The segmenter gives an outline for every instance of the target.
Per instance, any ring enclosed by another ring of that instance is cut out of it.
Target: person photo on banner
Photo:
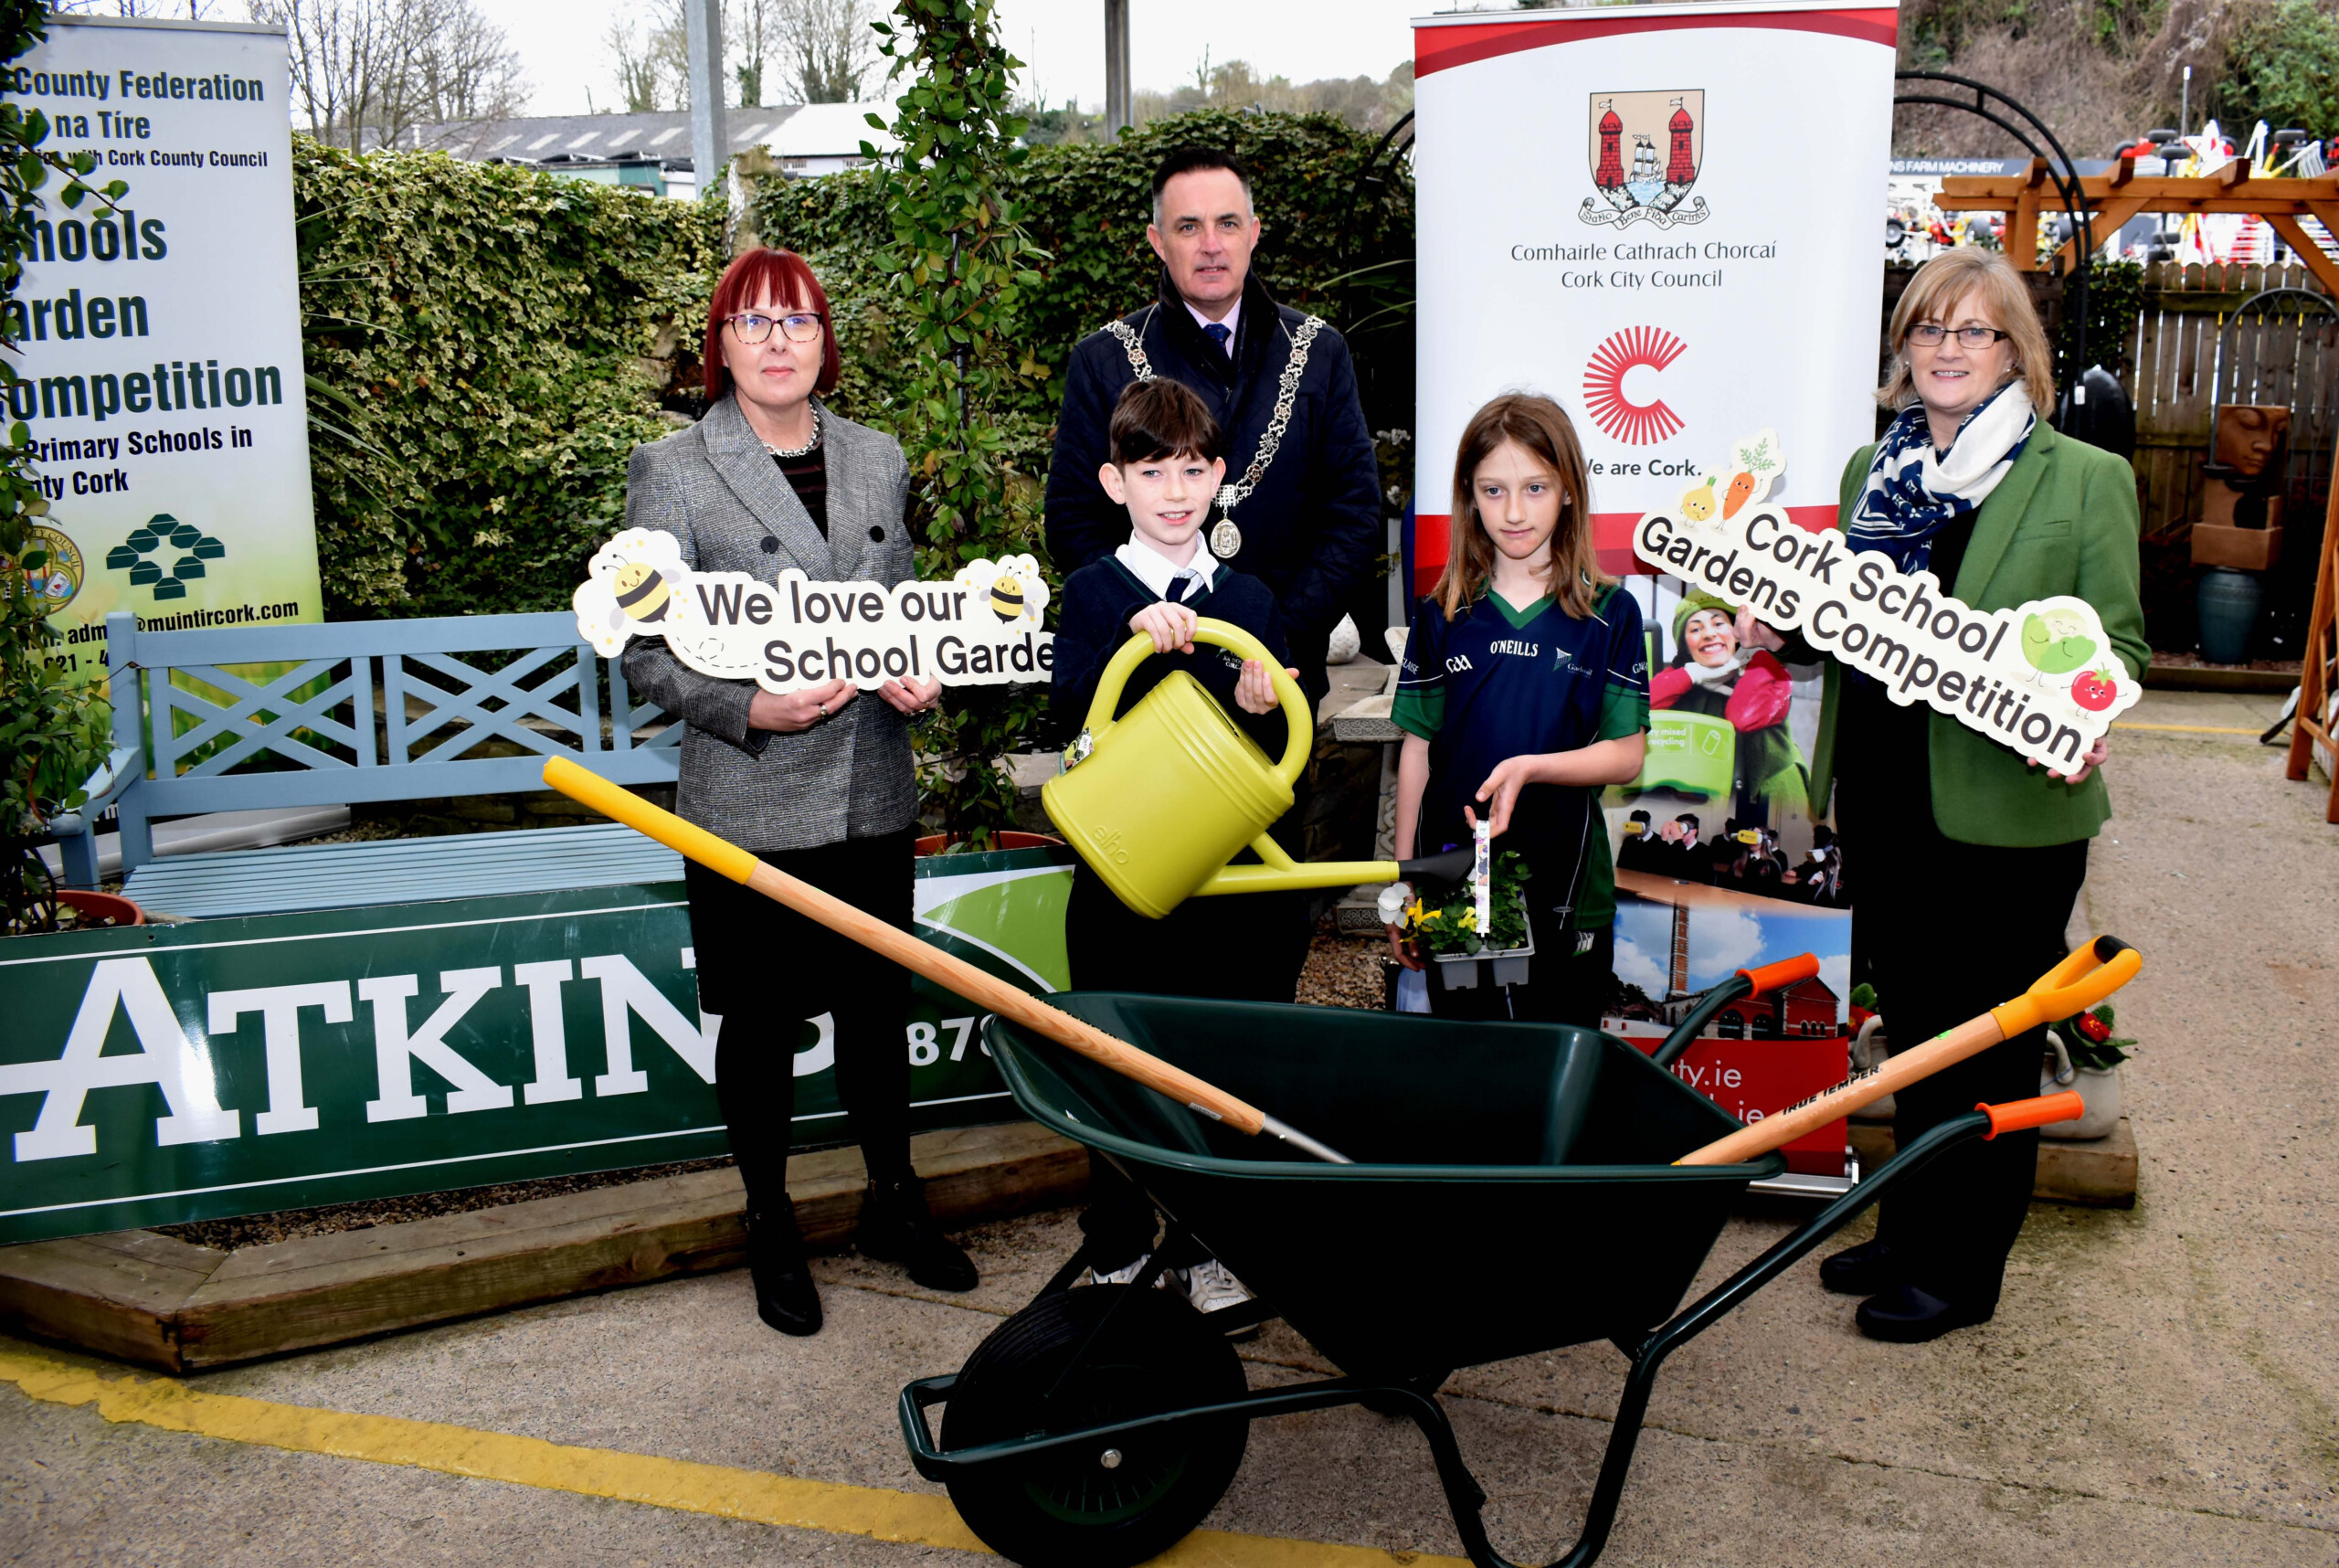
[[[1254,264],[1263,231],[1246,167],[1224,150],[1189,146],[1171,150],[1154,171],[1148,240],[1160,263],[1154,300],[1081,339],[1069,356],[1044,498],[1045,541],[1054,567],[1065,577],[1119,550],[1129,535],[1128,514],[1102,486],[1112,413],[1124,387],[1159,376],[1181,383],[1198,395],[1223,434],[1228,471],[1201,538],[1215,562],[1265,583],[1273,595],[1299,682],[1312,705],[1328,694],[1328,640],[1383,545],[1378,466],[1348,347],[1339,332],[1319,317],[1278,304]],[[1306,893],[1250,894],[1280,916],[1279,961],[1295,990],[1309,941]],[[1306,859],[1299,832],[1310,799],[1303,778],[1291,810],[1270,830],[1288,851]]]
[[[1391,717],[1407,735],[1401,747],[1395,810],[1395,858],[1432,855],[1471,843],[1482,815],[1491,827],[1496,853],[1518,852],[1529,874],[1524,887],[1534,951],[1527,984],[1429,990],[1432,1012],[1449,1017],[1504,1017],[1596,1026],[1613,987],[1614,881],[1601,791],[1638,777],[1646,757],[1648,707],[1646,640],[1637,600],[1597,567],[1586,464],[1569,417],[1551,398],[1520,392],[1498,397],[1476,413],[1461,437],[1453,482],[1454,545],[1435,590],[1415,609]],[[1412,890],[1400,882],[1380,902],[1397,961],[1418,970],[1424,959],[1391,916],[1408,903]]]
[[[911,993],[908,972],[837,933],[691,861],[684,865],[701,1012],[720,1015],[715,1088],[746,1196],[747,1257],[759,1316],[775,1330],[801,1336],[819,1331],[823,1315],[786,1188],[799,1035],[806,1018],[831,1017],[837,1090],[870,1176],[853,1241],[866,1256],[902,1264],[926,1288],[963,1292],[978,1284],[975,1267],[931,1219],[910,1160],[910,1080],[905,1031]],[[841,373],[827,295],[800,256],[758,248],[734,260],[714,289],[704,335],[708,412],[697,424],[631,453],[626,524],[672,534],[691,571],[743,573],[767,581],[792,566],[817,582],[873,581],[888,588],[914,576],[907,462],[894,438],[837,416],[820,402]],[[905,931],[911,929],[918,791],[908,723],[937,702],[938,680],[892,679],[868,696],[842,678],[780,695],[689,669],[661,639],[635,638],[622,669],[636,693],[685,721],[675,810],[686,820]]]
[[[1889,324],[1892,357],[1878,401],[1897,412],[1881,441],[1853,453],[1841,476],[1838,524],[1854,554],[1880,552],[1903,571],[1929,570],[1961,602],[1985,612],[2065,594],[2092,605],[2131,679],[2140,678],[2149,657],[2139,596],[2139,518],[2134,477],[2126,461],[2058,433],[2044,418],[2053,408],[2052,352],[2023,278],[1999,252],[1962,248],[1935,258],[1915,272]],[[1932,1037],[2019,992],[2066,952],[2066,928],[2087,869],[2088,844],[2110,814],[2101,739],[2069,772],[2048,769],[1927,704],[1896,705],[1882,683],[1828,662],[1809,792],[1815,813],[1833,803],[1837,843],[1851,888],[1857,977],[1874,984],[1885,1032],[1902,1045]],[[1916,1171],[1882,1202],[1877,1238],[1827,1258],[1820,1272],[1827,1288],[1865,1297],[1856,1320],[1869,1338],[1916,1342],[1990,1318],[2033,1190],[2038,1138],[2035,1131],[1961,1145]],[[2044,1030],[2033,1030],[1898,1092],[1895,1134],[1900,1146],[1974,1105],[2037,1094]],[[1796,662],[1813,655],[1741,610],[1738,636]]]
[[[1736,630],[1733,608],[1704,593],[1692,593],[1678,600],[1672,618],[1674,660],[1650,676],[1650,705],[1654,710],[1698,713],[1726,720],[1734,731],[1735,747],[1731,786],[1732,813],[1746,826],[1778,822],[1805,807],[1806,768],[1788,728],[1794,680],[1773,652],[1742,643]]]

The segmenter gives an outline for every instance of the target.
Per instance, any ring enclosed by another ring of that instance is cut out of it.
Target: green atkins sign
[[[720,1155],[727,1149],[712,1085],[720,1017],[699,1013],[683,888],[669,884],[16,938],[0,948],[0,981],[9,999],[0,1050],[0,1244]],[[915,908],[923,938],[1032,991],[1063,989],[1069,851],[1030,850],[920,860]],[[919,981],[904,1028],[918,1128],[977,1124],[1014,1114],[980,1040],[972,1005]],[[799,1145],[844,1140],[826,1017],[802,1023],[796,1061]],[[775,1009],[786,1007],[787,957],[774,956]]]

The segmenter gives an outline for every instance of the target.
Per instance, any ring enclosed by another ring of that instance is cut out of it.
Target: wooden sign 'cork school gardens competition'
[[[605,656],[615,657],[632,636],[661,635],[684,665],[719,679],[751,679],[777,695],[841,678],[871,690],[894,678],[938,679],[946,685],[1045,682],[1053,677],[1053,634],[1041,629],[1050,592],[1032,556],[968,562],[947,583],[814,582],[792,567],[767,583],[740,572],[697,573],[683,566],[677,539],[659,530],[629,529],[616,535],[591,558],[587,579],[572,596],[581,635]]]
[[[1885,554],[1851,552],[1843,535],[1832,528],[1814,534],[1793,524],[1783,507],[1763,504],[1786,466],[1775,435],[1767,430],[1732,446],[1727,461],[1712,466],[1672,507],[1646,514],[1635,528],[1634,549],[1639,559],[1735,606],[1751,606],[1761,620],[1780,630],[1797,630],[1811,645],[1879,681],[1898,705],[1923,702],[2046,768],[2069,772],[2143,693],[2121,663],[2092,606],[2069,595],[2034,600],[2010,609],[1977,611],[1950,595],[1929,570],[1905,574]]]

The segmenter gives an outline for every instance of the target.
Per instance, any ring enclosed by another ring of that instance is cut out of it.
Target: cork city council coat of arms
[[[1587,152],[1595,196],[1585,197],[1578,214],[1583,223],[1625,228],[1646,219],[1662,228],[1702,222],[1710,215],[1704,198],[1688,196],[1704,160],[1705,107],[1703,90],[1596,93],[1591,98]]]

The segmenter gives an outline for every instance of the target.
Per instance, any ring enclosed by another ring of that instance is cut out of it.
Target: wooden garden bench
[[[146,632],[128,612],[107,618],[106,655],[113,702],[114,748],[78,812],[57,819],[67,885],[96,885],[98,818],[110,807],[117,813],[126,896],[161,913],[196,917],[264,914],[680,880],[679,856],[616,823],[154,857],[151,823],[162,817],[255,809],[537,792],[545,758],[562,755],[625,786],[673,783],[683,726],[632,701],[619,666],[578,640],[574,614],[564,612]]]

